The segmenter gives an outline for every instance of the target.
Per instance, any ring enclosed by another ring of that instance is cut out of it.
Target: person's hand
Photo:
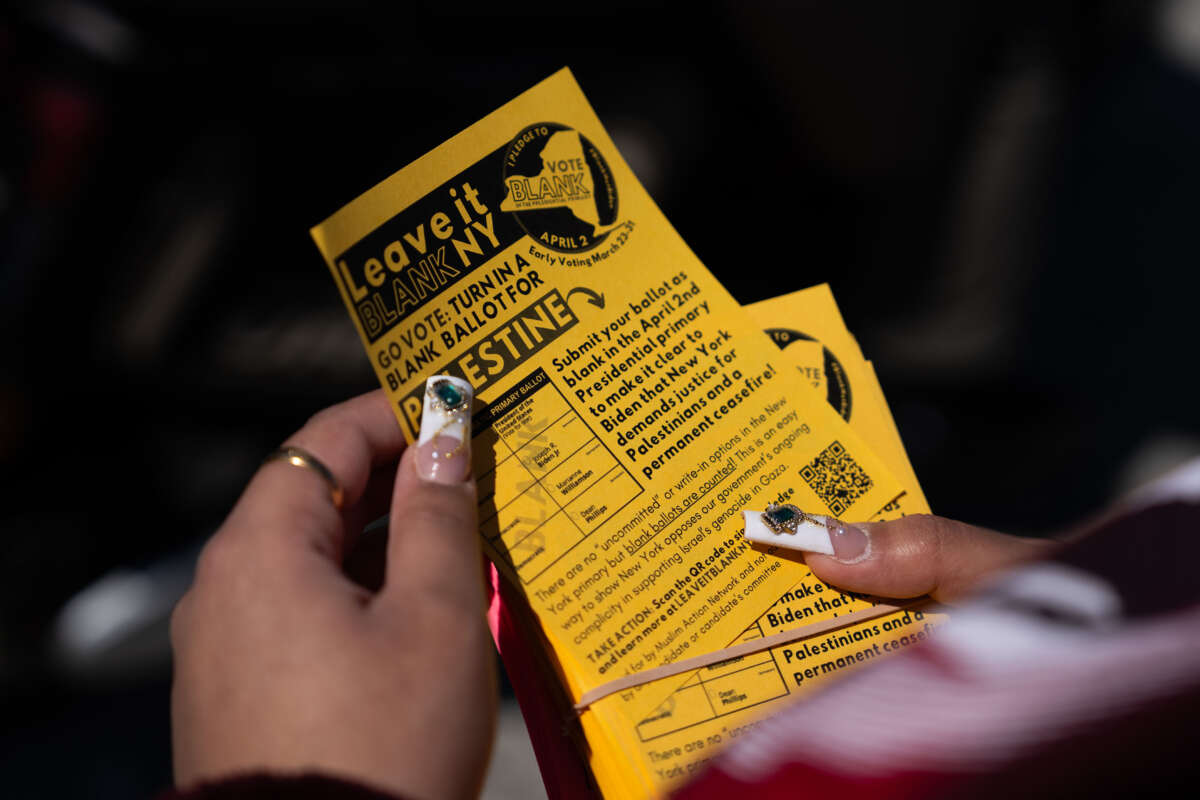
[[[404,453],[398,467],[391,468],[405,445],[384,393],[376,391],[321,412],[288,441],[323,461],[345,490],[344,511],[335,510],[329,487],[316,472],[276,460],[263,466],[200,557],[193,586],[171,619],[176,671],[172,697],[175,777],[180,788],[250,770],[286,773],[314,771],[352,779],[414,798],[474,796],[481,785],[493,734],[496,697],[493,649],[484,620],[485,604],[469,453],[444,435]],[[375,593],[346,578],[342,561],[353,545],[348,537],[387,505],[377,502],[391,493],[385,584]]]
[[[1045,540],[1021,538],[931,515],[915,515],[888,522],[842,524],[829,523],[835,556],[805,553],[805,562],[819,579],[840,589],[892,598],[909,598],[927,595],[940,602],[952,602],[971,592],[987,575],[1014,565],[1048,556],[1055,543]]]

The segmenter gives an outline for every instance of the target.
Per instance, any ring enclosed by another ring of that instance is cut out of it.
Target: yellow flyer
[[[418,429],[425,377],[442,372],[461,376],[477,389],[472,444],[479,487],[480,532],[486,552],[529,600],[573,696],[621,675],[723,647],[801,577],[803,566],[751,550],[741,536],[740,511],[782,498],[841,516],[881,507],[902,491],[899,482],[842,418],[800,386],[795,372],[674,231],[625,164],[570,73],[562,70],[362,195],[311,230],[410,441]],[[635,720],[662,697],[630,700],[625,706]]]
[[[920,606],[818,636],[706,667],[689,675],[666,678],[647,688],[667,699],[631,728],[619,708],[620,699],[599,702],[581,721],[591,747],[592,770],[605,798],[660,796],[698,771],[723,746],[787,703],[863,664],[868,664],[927,638],[945,616]],[[904,493],[870,517],[883,520],[929,510],[905,453],[876,377],[844,324],[827,284],[747,306],[748,313],[782,349],[786,364],[800,372],[806,389],[838,411],[902,480]],[[740,643],[870,607],[871,599],[841,592],[820,582],[805,569],[803,577],[737,638]]]
[[[855,339],[846,327],[828,283],[815,286],[746,306],[747,310],[800,372],[803,379],[831,405],[862,437],[884,461],[904,486],[905,493],[896,503],[901,514],[923,513],[929,510],[870,361],[865,360]]]

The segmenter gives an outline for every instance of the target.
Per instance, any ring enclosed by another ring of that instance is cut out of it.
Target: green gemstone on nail
[[[449,381],[442,381],[434,389],[435,394],[447,408],[454,408],[462,404],[465,398],[462,392]]]
[[[770,503],[766,511],[761,514],[762,521],[772,530],[777,533],[795,533],[800,521],[807,516],[797,507],[791,504],[782,504]]]
[[[785,505],[775,507],[767,512],[771,519],[778,524],[782,525],[797,518],[797,513]]]

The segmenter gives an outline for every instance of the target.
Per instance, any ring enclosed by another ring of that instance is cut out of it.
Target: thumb
[[[895,598],[906,598],[927,595],[940,602],[952,602],[968,593],[989,573],[1026,561],[1044,557],[1054,544],[1048,541],[1016,537],[933,515],[913,515],[885,522],[847,524],[831,518],[826,522],[835,555],[806,553],[806,563],[817,577],[828,584],[855,592]]]
[[[472,472],[470,411],[472,399],[471,385],[450,376],[434,376],[428,382],[420,436],[415,446],[407,449],[398,467],[390,516],[386,577],[381,599],[396,598],[406,605],[414,602],[431,603],[474,613],[484,608],[477,527],[476,487]],[[444,399],[438,396],[439,386],[444,392]]]

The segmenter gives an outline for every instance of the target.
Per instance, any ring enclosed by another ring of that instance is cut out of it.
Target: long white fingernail
[[[830,518],[792,510],[794,506],[772,506],[766,511],[743,511],[746,538],[756,543],[834,556],[834,550],[828,529]],[[772,514],[770,525],[764,515]]]
[[[471,472],[470,442],[473,389],[467,382],[451,376],[439,375],[431,378],[427,381],[421,427],[414,459],[417,474],[424,480],[446,484],[458,483],[467,479]]]
[[[462,379],[448,375],[431,376],[427,381],[418,444],[427,443],[436,436],[446,436],[466,442],[470,434],[470,418],[473,399],[473,387]]]

